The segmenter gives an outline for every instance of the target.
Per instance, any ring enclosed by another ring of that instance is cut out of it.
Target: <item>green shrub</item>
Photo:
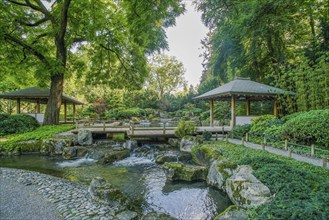
[[[6,134],[10,134],[21,133],[32,131],[36,129],[39,125],[36,119],[33,117],[29,115],[17,114],[19,115],[11,115],[8,117],[2,117],[6,119],[0,121],[0,133]]]
[[[182,138],[186,136],[193,135],[196,131],[197,127],[195,122],[191,121],[187,121],[181,120],[178,124],[177,128],[175,130],[175,135],[180,138]]]
[[[109,111],[109,116],[110,118],[114,118],[119,120],[126,119],[130,119],[134,117],[136,118],[140,117],[145,116],[145,111],[143,109],[137,108],[133,108],[127,109],[119,108],[117,109],[113,109]]]
[[[249,132],[252,126],[251,124],[246,124],[244,125],[238,125],[234,127],[232,131],[235,133],[237,133],[243,135],[244,135]]]
[[[329,202],[329,173],[327,169],[319,167],[277,155],[269,154],[268,152],[249,148],[224,142],[214,142],[204,146],[215,146],[222,150],[223,157],[238,164],[250,165],[254,170],[253,174],[270,189],[271,193],[274,195],[270,202],[255,208],[249,210],[249,219],[296,219],[300,220],[317,219],[327,219],[329,212],[328,206]]]
[[[253,136],[259,137],[263,137],[266,130],[267,129],[273,126],[279,127],[284,122],[281,120],[276,118],[275,116],[271,115],[263,115],[252,119],[252,126],[250,130],[250,134]]]
[[[209,141],[211,138],[212,137],[212,133],[206,130],[204,132],[203,130],[202,136],[205,141]]]
[[[293,117],[289,117],[286,123],[282,125],[280,131],[280,135],[289,140],[294,142],[308,145],[313,144],[329,147],[329,109],[324,110],[314,110],[306,112],[299,113]]]
[[[0,114],[0,123],[5,120],[9,118],[11,116],[8,114]]]
[[[0,151],[13,151],[15,148],[15,144],[16,142],[32,140],[42,140],[51,138],[55,134],[61,133],[66,131],[74,129],[75,127],[74,125],[70,125],[66,124],[64,125],[53,125],[41,126],[36,129],[33,131],[21,134],[11,135],[10,137],[8,136],[9,140],[2,142],[0,142]]]

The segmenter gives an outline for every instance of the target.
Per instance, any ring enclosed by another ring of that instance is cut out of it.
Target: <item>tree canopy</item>
[[[157,1],[153,0],[119,0],[90,1],[84,0],[77,1],[65,0],[59,1],[33,0],[5,0],[0,2],[0,44],[1,54],[0,64],[3,75],[10,75],[14,73],[18,76],[26,74],[33,75],[43,85],[50,85],[51,93],[46,111],[45,124],[58,124],[62,91],[63,93],[64,78],[75,72],[79,74],[87,73],[86,83],[105,84],[114,87],[141,87],[147,74],[146,63],[146,56],[167,46],[165,32],[165,28],[175,24],[175,18],[184,11],[184,6],[180,0]]]

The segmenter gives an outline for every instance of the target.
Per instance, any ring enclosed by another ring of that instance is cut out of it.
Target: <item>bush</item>
[[[328,127],[329,123],[329,109],[324,110],[314,110],[306,112],[298,113],[298,114],[288,118],[287,123],[283,124],[279,132],[285,138],[293,141],[297,143],[306,144],[306,145],[315,144],[324,146],[329,147],[329,131]]]
[[[175,135],[180,138],[182,138],[186,136],[193,135],[196,131],[197,127],[195,122],[191,121],[187,121],[181,120],[178,124],[177,128],[175,130]]]
[[[284,122],[281,120],[276,118],[275,116],[271,115],[263,115],[252,119],[252,126],[250,130],[250,134],[253,136],[262,137],[267,129],[273,126],[279,127]]]
[[[29,115],[26,115],[20,114],[18,115],[10,115],[10,116],[6,118],[6,116],[1,116],[6,119],[0,121],[0,133],[6,134],[10,134],[21,133],[32,131],[36,129],[39,125],[36,119],[33,117]]]
[[[202,136],[205,141],[209,141],[211,138],[212,137],[212,133],[206,130],[204,132],[203,130]]]
[[[235,133],[237,133],[243,135],[244,135],[249,132],[252,126],[251,124],[246,124],[244,125],[238,125],[234,127],[232,131]]]
[[[119,108],[117,109],[113,109],[109,111],[109,116],[110,118],[114,118],[120,120],[126,119],[130,119],[134,117],[136,117],[137,118],[145,115],[145,111],[142,109],[138,108],[134,108],[126,109]]]
[[[0,114],[0,123],[5,120],[9,118],[11,116],[8,114]]]

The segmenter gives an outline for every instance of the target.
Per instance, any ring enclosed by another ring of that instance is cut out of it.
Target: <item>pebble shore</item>
[[[3,180],[16,181],[23,186],[30,186],[34,187],[39,195],[51,203],[55,208],[59,218],[71,220],[85,220],[90,219],[95,220],[126,219],[134,212],[118,207],[112,207],[93,201],[89,195],[88,191],[88,187],[77,183],[70,182],[64,179],[59,178],[31,171],[5,168],[0,168],[0,176]],[[11,189],[9,185],[3,188]],[[34,201],[25,201],[29,203]],[[36,209],[36,215],[38,213]]]

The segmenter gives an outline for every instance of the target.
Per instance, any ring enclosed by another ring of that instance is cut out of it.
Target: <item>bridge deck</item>
[[[176,127],[166,127],[164,132],[163,127],[135,127],[133,130],[127,127],[111,127],[93,126],[89,126],[87,127],[83,127],[79,128],[79,129],[83,129],[90,130],[92,133],[99,134],[124,133],[129,137],[134,138],[167,138],[176,137],[174,131]],[[201,126],[197,128],[197,133],[201,133],[206,130],[212,133],[226,133],[230,131],[232,129],[228,126],[204,127],[202,127]],[[78,129],[74,129],[72,133],[77,133]]]

